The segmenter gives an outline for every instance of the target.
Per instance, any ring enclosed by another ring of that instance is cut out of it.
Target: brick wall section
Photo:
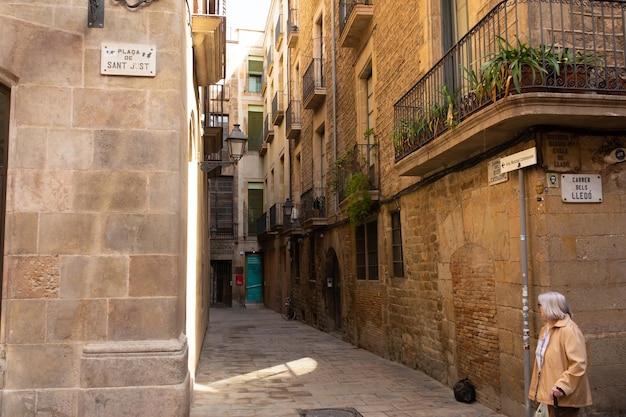
[[[499,355],[498,332],[496,318],[495,291],[495,267],[490,255],[484,248],[473,245],[467,245],[458,249],[455,253],[450,266],[452,276],[454,296],[453,302],[456,321],[456,327],[458,370],[460,377],[469,376],[475,385],[479,388],[488,387],[499,379]],[[499,404],[499,395],[488,399],[489,404]],[[483,402],[487,390],[483,388],[481,392]]]

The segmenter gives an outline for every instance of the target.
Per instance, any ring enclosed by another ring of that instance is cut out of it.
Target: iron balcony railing
[[[284,117],[285,108],[284,107],[284,94],[282,90],[278,90],[275,94],[272,101],[272,114],[273,116],[272,121],[274,125],[280,125]]]
[[[316,218],[326,218],[326,206],[325,189],[321,187],[315,187],[302,194],[300,203],[301,211],[300,219],[304,221]]]
[[[284,221],[283,203],[276,203],[270,207],[269,214],[269,226],[272,231],[278,227],[283,225]]]
[[[271,123],[272,117],[271,113],[267,113],[265,119],[264,118],[263,137],[265,142],[270,142],[273,140],[274,136],[273,124],[272,121]]]
[[[257,237],[262,235],[269,231],[269,217],[267,212],[263,212],[256,220],[256,229],[253,233],[250,229],[249,232],[250,236],[256,235]]]
[[[283,34],[282,21],[282,13],[278,18],[275,27],[275,34],[274,32],[275,38],[275,44],[277,48],[280,44],[280,39]]]
[[[324,88],[324,82],[322,68],[322,58],[314,58],[309,65],[303,76],[303,98],[305,99],[314,92],[316,88]]]
[[[218,240],[228,240],[237,239],[238,225],[236,224],[232,224],[228,226],[222,225],[218,227],[212,226],[210,232],[210,238]]]
[[[343,32],[353,10],[357,5],[373,5],[373,0],[342,0],[340,3],[340,19],[339,23],[340,33],[344,33]]]
[[[624,37],[626,2],[614,0],[504,0],[497,5],[435,64],[394,106],[394,126],[393,139],[396,163],[479,110],[510,94],[521,94],[532,91],[553,92],[572,92],[598,94],[626,94],[626,72],[625,65],[626,47]]]
[[[271,74],[273,67],[273,48],[271,45],[267,50],[266,54],[265,65],[265,70],[266,74]]]
[[[301,116],[301,109],[302,105],[300,100],[291,100],[287,108],[285,116],[286,122],[287,139],[297,139],[300,135],[302,121]]]

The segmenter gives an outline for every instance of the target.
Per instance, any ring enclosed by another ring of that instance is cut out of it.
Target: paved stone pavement
[[[452,390],[448,387],[420,372],[382,358],[298,321],[284,321],[278,313],[265,308],[237,308],[211,308],[209,329],[204,343],[193,392],[191,417],[299,417],[302,410],[318,410],[308,412],[308,416],[347,416],[346,411],[333,411],[323,412],[318,409],[354,409],[365,417],[505,417],[477,403],[467,404],[455,401]]]

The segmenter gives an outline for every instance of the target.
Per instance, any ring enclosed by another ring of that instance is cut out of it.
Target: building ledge
[[[427,144],[396,162],[395,167],[399,175],[427,177],[489,150],[512,139],[521,132],[533,126],[544,126],[548,125],[582,129],[594,126],[609,130],[618,129],[623,130],[626,125],[626,96],[616,95],[561,93],[527,93],[516,95],[512,95],[498,101],[464,120],[458,125],[450,129]]]

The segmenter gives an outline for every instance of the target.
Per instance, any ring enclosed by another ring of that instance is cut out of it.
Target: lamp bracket
[[[149,4],[154,0],[139,0],[134,3],[130,3],[129,0],[115,0],[123,2],[126,7],[132,9],[136,8],[143,4]]]
[[[88,0],[88,28],[103,28],[104,24],[104,6],[105,0]]]
[[[222,161],[202,161],[200,164],[200,168],[202,172],[209,172],[216,168],[217,167],[226,167],[231,166],[234,164],[232,162]]]

